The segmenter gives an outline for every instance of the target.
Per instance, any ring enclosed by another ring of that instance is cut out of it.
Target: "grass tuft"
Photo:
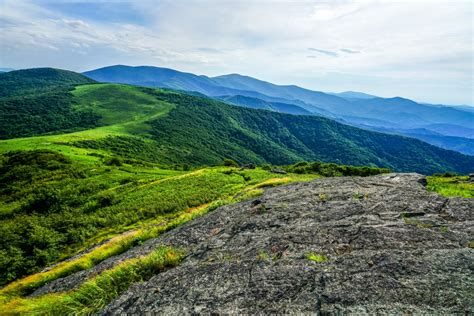
[[[133,283],[147,280],[154,275],[163,271],[168,268],[178,265],[184,256],[183,252],[169,247],[161,247],[147,255],[142,257],[127,260],[109,270],[104,271],[95,277],[85,282],[78,288],[68,292],[62,293],[55,293],[33,298],[18,298],[0,308],[0,314],[30,314],[53,315],[88,315],[100,310],[126,290]]]
[[[427,177],[428,184],[426,188],[430,191],[434,191],[444,196],[449,197],[457,197],[474,198],[474,183],[468,182],[469,176],[454,176],[450,177],[436,176]]]
[[[323,263],[328,261],[329,260],[327,256],[323,254],[311,252],[306,255],[306,257],[307,259],[317,263]]]

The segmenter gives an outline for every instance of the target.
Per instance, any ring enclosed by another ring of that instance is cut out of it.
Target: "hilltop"
[[[52,68],[33,68],[35,69],[30,69],[11,71],[0,74],[0,97],[18,96],[33,93],[43,92],[52,88],[73,86],[83,84],[94,83],[95,81],[75,72]]]

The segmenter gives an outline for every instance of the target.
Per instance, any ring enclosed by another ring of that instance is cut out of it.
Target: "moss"
[[[423,222],[417,219],[405,216],[404,217],[402,213],[402,217],[405,223],[406,224],[415,226],[419,228],[431,228],[434,226],[430,223]]]
[[[268,253],[266,251],[262,250],[260,250],[258,255],[258,259],[262,261],[266,261],[270,259],[270,257]]]
[[[311,252],[306,255],[306,259],[310,260],[317,263],[323,263],[328,261],[329,260],[327,256],[326,255],[319,253]]]
[[[440,232],[445,233],[447,233],[449,230],[450,229],[446,226],[442,226],[439,228]]]
[[[326,202],[328,199],[328,197],[326,193],[319,193],[318,196],[320,201],[322,202]]]

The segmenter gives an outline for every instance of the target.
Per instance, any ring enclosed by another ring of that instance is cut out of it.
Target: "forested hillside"
[[[75,101],[71,92],[77,85],[94,83],[94,81],[74,72],[48,68],[21,70],[0,74],[0,139],[5,139],[39,135],[52,132],[65,131],[70,131],[89,128],[99,125],[100,116],[90,111],[79,111],[74,108]]]

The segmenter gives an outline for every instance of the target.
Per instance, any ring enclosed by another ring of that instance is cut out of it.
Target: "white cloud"
[[[53,66],[81,70],[117,63],[126,64],[151,64],[211,75],[238,72],[285,84],[298,84],[321,90],[360,90],[385,95],[402,95],[428,101],[472,103],[473,65],[472,6],[470,1],[351,1],[347,0],[323,1],[219,1],[215,0],[199,1],[129,1],[134,9],[143,16],[143,24],[129,24],[105,22],[99,19],[65,16],[54,10],[54,6],[44,7],[33,1],[5,0],[0,3],[0,67],[30,67],[48,62]],[[309,53],[308,47],[316,49]]]
[[[62,19],[63,23],[70,27],[74,29],[84,29],[89,27],[89,25],[83,21],[81,20],[74,20]]]

